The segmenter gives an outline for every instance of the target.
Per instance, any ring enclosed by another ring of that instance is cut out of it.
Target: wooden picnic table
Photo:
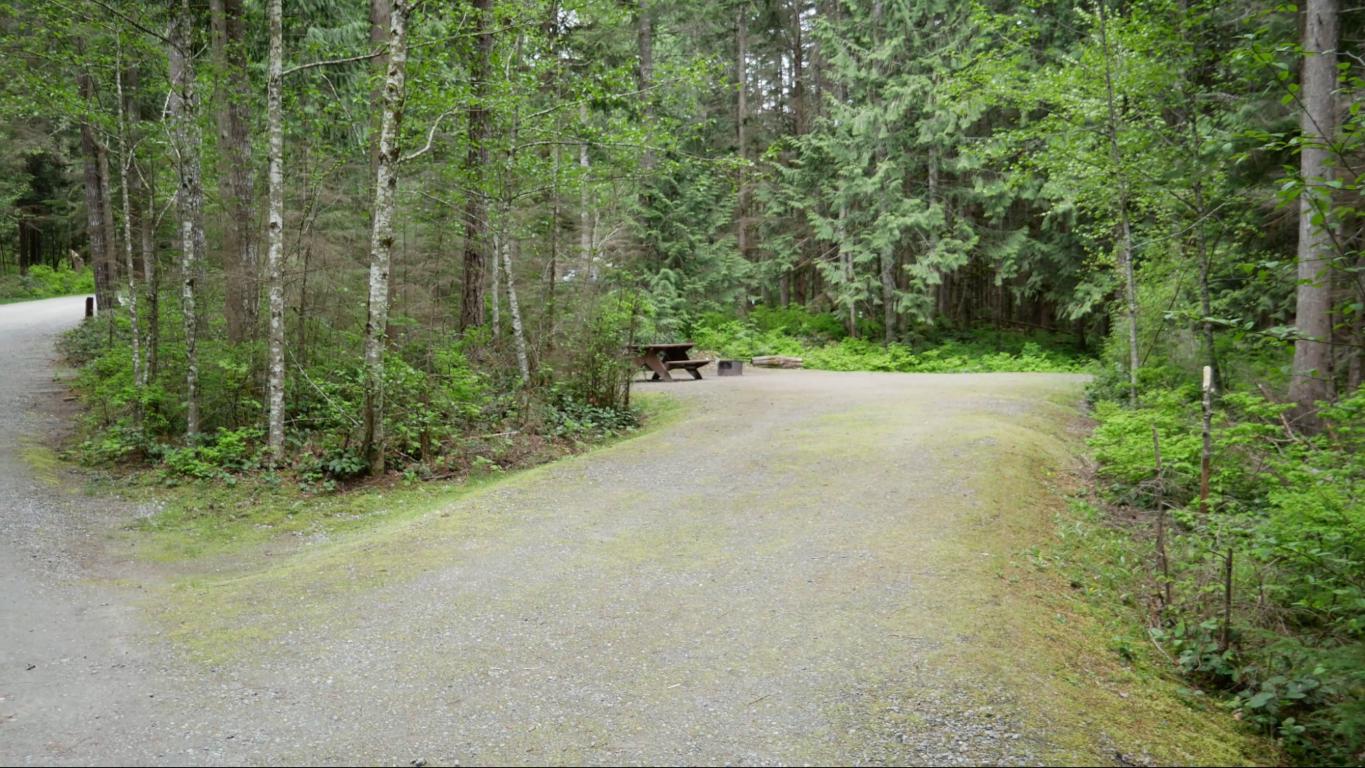
[[[691,342],[636,344],[632,347],[635,363],[654,372],[651,380],[674,381],[670,370],[679,369],[686,370],[696,381],[703,378],[699,369],[712,361],[705,359],[689,359],[688,352],[694,345]]]

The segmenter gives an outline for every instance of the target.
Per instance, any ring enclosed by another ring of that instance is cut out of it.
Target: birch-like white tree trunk
[[[124,235],[124,253],[128,292],[131,339],[131,356],[135,386],[139,391],[146,386],[145,370],[142,364],[140,345],[141,340],[134,258],[129,178],[133,165],[133,151],[125,106],[121,56],[116,61],[115,70],[117,97],[117,114],[120,134],[121,164],[120,189],[122,201],[122,220]]]
[[[181,295],[186,353],[186,436],[192,440],[198,437],[200,429],[197,341],[197,281],[204,241],[202,218],[203,195],[200,159],[201,134],[197,124],[197,101],[193,59],[192,16],[188,0],[182,0],[172,14],[169,31],[168,61],[171,87],[168,102],[173,149],[177,156],[179,187],[177,198],[180,217],[181,273]]]
[[[529,381],[529,365],[526,339],[513,273],[513,259],[512,252],[516,247],[516,240],[510,236],[504,239],[502,258],[505,272],[509,309],[519,370],[523,384]]]
[[[491,321],[492,337],[495,341],[500,338],[502,333],[501,316],[501,287],[500,283],[501,275],[501,250],[505,247],[506,237],[504,232],[498,232],[494,234],[493,251],[493,262],[490,274],[490,284]]]
[[[561,216],[560,183],[561,167],[561,148],[555,145],[552,149],[551,212],[550,220],[548,278],[546,289],[546,300],[543,342],[546,347],[552,349],[555,343],[557,323],[557,305],[556,288],[558,280],[559,235]]]
[[[523,384],[529,383],[529,368],[526,339],[514,280],[512,251],[518,248],[518,242],[513,231],[512,202],[515,179],[517,145],[519,134],[520,113],[518,108],[514,106],[504,162],[502,235],[501,250],[501,268],[505,272],[509,311],[520,375]],[[508,82],[512,81],[514,67],[519,66],[525,37],[519,35],[514,54],[507,62],[505,76]],[[495,289],[493,307],[497,308],[497,293]],[[494,274],[500,269],[495,265]]]
[[[269,326],[268,333],[268,374],[267,391],[268,413],[268,449],[272,463],[277,465],[283,460],[284,440],[285,339],[284,318],[284,294],[282,272],[284,245],[283,133],[282,90],[283,71],[282,0],[269,0],[269,47],[267,95],[268,145],[268,188],[267,265]]]
[[[155,190],[150,180],[144,177],[139,168],[140,190],[146,194],[139,222],[144,283],[146,287],[147,305],[146,309],[147,331],[145,354],[144,376],[147,381],[153,381],[157,375],[159,363],[159,304],[160,278],[155,239]],[[136,168],[136,156],[133,160]]]
[[[591,168],[588,143],[586,138],[589,116],[587,102],[580,102],[580,123],[586,137],[579,144],[579,164],[582,171],[580,182],[580,250],[584,272],[583,278],[585,289],[593,273],[593,243],[592,220],[590,205],[590,187],[589,183]]]
[[[395,208],[399,154],[398,140],[405,88],[405,71],[407,55],[407,22],[412,8],[409,0],[394,0],[391,13],[387,71],[383,89],[381,126],[374,192],[369,279],[369,302],[364,355],[365,377],[365,396],[363,420],[363,447],[371,475],[382,474],[385,465],[383,416],[384,412],[384,359],[387,330],[390,266],[394,240],[393,219]]]
[[[846,323],[847,331],[850,337],[856,338],[858,333],[857,327],[856,310],[855,274],[852,252],[847,248],[847,226],[846,222],[849,214],[847,203],[841,203],[838,216],[837,234],[838,244],[838,257],[843,275],[843,283],[842,290],[846,303]]]

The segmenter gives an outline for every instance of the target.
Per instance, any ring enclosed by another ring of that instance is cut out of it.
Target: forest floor
[[[774,371],[640,388],[680,400],[680,417],[630,440],[462,492],[429,498],[409,514],[343,532],[296,536],[170,563],[148,559],[133,521],[157,509],[83,494],[90,487],[50,451],[65,417],[51,367],[53,336],[79,319],[79,297],[0,307],[0,614],[0,763],[245,763],[456,764],[632,763],[1235,764],[1268,759],[1263,745],[1150,669],[1120,658],[1105,627],[1057,571],[1034,567],[1065,514],[1085,427],[1079,408],[1083,376],[1040,374],[875,374]]]

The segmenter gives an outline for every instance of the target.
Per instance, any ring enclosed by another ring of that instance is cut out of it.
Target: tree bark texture
[[[173,150],[177,157],[181,260],[181,296],[186,353],[186,436],[192,440],[197,439],[200,429],[197,341],[198,334],[197,303],[197,280],[204,248],[202,215],[203,195],[200,159],[201,137],[196,120],[197,110],[194,65],[191,55],[193,42],[192,27],[193,19],[188,0],[181,0],[173,6],[169,32],[168,58],[170,81],[168,104]]]
[[[741,3],[736,13],[736,85],[737,91],[736,114],[739,167],[737,190],[736,230],[737,246],[741,257],[748,258],[748,239],[747,214],[748,208],[747,163],[748,159],[747,146],[748,140],[747,131],[748,109],[747,101],[748,9],[746,4]]]
[[[121,61],[115,67],[118,118],[121,154],[120,190],[122,207],[123,245],[129,304],[131,356],[135,388],[140,389],[146,386],[146,380],[141,355],[141,336],[133,242],[132,217],[129,177],[133,168],[133,150],[126,106]]]
[[[1337,49],[1339,33],[1339,0],[1308,0],[1303,30],[1301,84],[1301,191],[1299,209],[1298,262],[1295,324],[1297,331],[1289,396],[1306,427],[1314,426],[1315,402],[1328,399],[1330,370],[1331,298],[1330,262],[1334,251],[1327,215],[1331,200],[1326,182],[1332,174],[1330,145],[1336,134],[1335,88],[1337,81]]]
[[[371,65],[376,82],[370,93],[370,135],[369,146],[371,175],[376,172],[379,152],[380,117],[382,113],[383,85],[388,63],[388,46],[393,6],[392,0],[370,0],[369,19],[369,39],[372,51],[379,51],[380,55],[376,56]]]
[[[517,241],[509,236],[503,243],[503,266],[505,274],[509,311],[513,334],[519,372],[523,383],[529,382],[530,377],[527,345],[517,292],[515,287],[513,267],[513,251],[517,249]]]
[[[144,371],[147,381],[155,381],[159,366],[159,344],[160,332],[159,323],[160,273],[156,249],[155,224],[155,190],[139,169],[138,176],[144,200],[139,222],[144,283],[146,287],[147,309],[147,330]]]
[[[486,144],[489,130],[488,90],[493,44],[492,0],[473,0],[477,29],[477,46],[469,68],[472,86],[471,99],[467,114],[469,144],[466,163],[471,189],[466,205],[463,268],[464,275],[459,324],[461,331],[485,324],[485,274],[487,267],[487,209],[482,181],[489,156]]]
[[[102,228],[105,233],[105,260],[104,267],[110,295],[109,311],[106,315],[108,342],[112,347],[115,337],[115,311],[118,301],[116,292],[118,253],[111,183],[111,176],[108,147],[102,142],[97,142],[96,146]]]
[[[106,227],[101,193],[102,183],[99,167],[99,143],[93,123],[87,119],[81,123],[81,150],[83,166],[83,187],[86,210],[86,223],[90,261],[95,282],[97,307],[100,312],[112,312],[114,298],[113,279],[109,266],[112,234]],[[90,110],[96,109],[93,80],[88,73],[82,72],[78,77],[78,88],[82,99]]]
[[[588,143],[586,138],[579,143],[579,163],[581,171],[580,186],[580,224],[579,228],[580,244],[580,252],[583,263],[583,277],[585,287],[594,277],[593,241],[590,186],[591,166]],[[589,111],[586,101],[580,103],[580,120],[581,128],[586,135],[589,122]]]
[[[271,461],[278,465],[283,459],[284,444],[285,344],[284,311],[284,290],[282,272],[284,249],[283,115],[282,108],[283,52],[282,27],[282,0],[269,0],[269,40],[267,98],[268,144],[268,201],[267,248],[268,311],[269,315],[267,403],[268,415],[268,448]]]
[[[637,10],[637,41],[638,55],[637,88],[640,92],[642,111],[646,127],[652,127],[654,122],[654,99],[651,91],[654,79],[653,50],[653,40],[654,36],[652,10],[649,0],[639,0]],[[641,156],[641,169],[648,175],[655,167],[655,157],[652,147],[646,145]],[[645,183],[649,183],[650,179],[646,178]]]
[[[393,220],[398,179],[399,135],[405,91],[405,74],[407,54],[407,23],[410,10],[409,0],[393,0],[388,48],[389,61],[384,84],[378,159],[374,191],[369,274],[369,302],[364,351],[365,381],[363,448],[371,475],[382,474],[385,465],[384,404],[384,358],[387,335],[390,265],[394,242]]]

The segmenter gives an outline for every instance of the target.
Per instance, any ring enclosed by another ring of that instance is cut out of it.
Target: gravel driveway
[[[112,528],[132,512],[108,501],[83,498],[64,487],[66,479],[51,453],[71,414],[61,412],[65,389],[55,377],[54,337],[81,321],[84,297],[69,297],[0,306],[0,764],[117,763],[119,759],[106,751],[111,739],[118,739],[118,723],[152,718],[145,680],[160,673],[142,647],[145,621],[124,590],[88,583],[92,574],[109,572],[103,547]]]
[[[685,416],[649,435],[526,473],[432,508],[430,513],[271,556],[262,554],[186,576],[100,558],[100,537],[133,511],[112,507],[73,515],[95,501],[56,492],[21,459],[17,446],[51,433],[55,424],[31,413],[38,392],[51,389],[49,336],[76,318],[72,300],[0,308],[0,344],[8,364],[0,368],[0,498],[4,499],[0,553],[0,763],[664,763],[863,763],[1018,764],[1124,762],[1150,747],[1110,733],[1100,708],[1123,707],[1132,681],[1069,668],[1068,629],[1053,622],[1032,581],[1017,582],[1022,546],[1047,536],[1059,497],[1047,478],[1071,463],[1082,377],[1065,375],[920,375],[753,371],[739,377],[639,387],[683,400]],[[1169,729],[1158,752],[1181,759],[1183,733]]]

